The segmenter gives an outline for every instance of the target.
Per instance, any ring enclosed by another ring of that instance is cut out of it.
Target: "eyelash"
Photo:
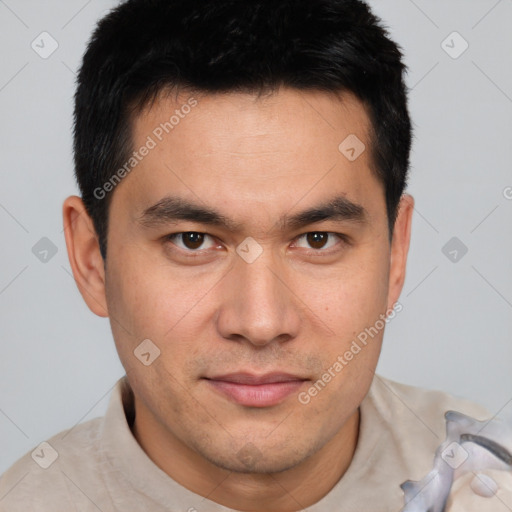
[[[310,234],[319,234],[334,235],[340,239],[340,242],[327,249],[311,249],[306,253],[309,255],[313,255],[317,256],[324,255],[329,255],[339,250],[338,245],[350,245],[349,236],[340,233],[324,231],[312,231],[301,234],[293,240],[299,240]],[[174,240],[182,235],[190,233],[194,233],[207,236],[215,240],[215,237],[206,233],[193,231],[188,231],[184,232],[179,232],[170,234],[165,236],[164,240],[170,242],[177,247],[177,250],[187,255],[187,257],[192,258],[201,256],[210,249],[199,249],[195,250],[191,249],[184,249],[178,246],[172,241]]]

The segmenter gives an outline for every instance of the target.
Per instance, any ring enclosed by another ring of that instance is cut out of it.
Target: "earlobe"
[[[392,308],[397,301],[402,290],[405,279],[407,258],[411,236],[412,218],[414,207],[414,198],[408,194],[404,194],[400,201],[391,244],[388,302],[388,308]]]
[[[80,197],[76,196],[70,196],[63,202],[63,218],[65,238],[69,260],[75,281],[83,298],[91,311],[100,317],[108,317],[105,289],[105,273],[104,262],[100,252],[99,244],[92,220],[88,214]]]

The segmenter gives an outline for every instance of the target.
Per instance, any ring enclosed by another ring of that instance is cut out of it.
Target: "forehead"
[[[373,202],[377,206],[383,206],[383,190],[373,171],[369,148],[369,120],[365,107],[351,94],[336,95],[324,92],[283,89],[260,98],[254,94],[239,93],[205,94],[184,93],[162,96],[133,119],[132,133],[133,149],[140,152],[144,146],[151,147],[114,194],[129,204],[134,216],[168,195],[180,195],[212,206],[216,205],[249,220],[257,211],[261,218],[279,216],[299,203],[304,207],[336,194],[345,196],[356,203]],[[378,204],[377,192],[381,196],[382,204]]]
[[[237,146],[241,152],[249,153],[251,148],[257,149],[258,140],[261,144],[260,150],[281,151],[287,149],[300,149],[292,146],[301,140],[309,145],[318,143],[321,136],[328,144],[333,142],[336,150],[339,137],[343,135],[356,134],[362,139],[366,138],[370,124],[365,105],[351,93],[331,93],[320,91],[304,91],[288,88],[282,88],[277,91],[260,96],[254,93],[202,93],[198,92],[160,93],[154,102],[147,105],[132,121],[132,133],[134,142],[142,142],[149,133],[159,142],[170,143],[179,136],[190,144],[190,149],[234,150]]]

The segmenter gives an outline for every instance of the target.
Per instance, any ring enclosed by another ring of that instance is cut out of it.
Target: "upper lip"
[[[260,385],[264,384],[307,380],[307,379],[287,373],[279,372],[275,372],[258,375],[245,372],[240,372],[236,373],[232,373],[210,377],[205,377],[209,380],[215,380],[250,385]]]

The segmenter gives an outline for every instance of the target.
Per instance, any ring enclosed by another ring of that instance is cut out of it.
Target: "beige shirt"
[[[133,512],[227,512],[232,510],[192,492],[179,484],[157,467],[144,452],[131,433],[129,422],[133,415],[133,398],[125,377],[121,378],[113,390],[106,416],[92,420],[56,435],[14,464],[0,479],[0,512],[68,512],[72,511]],[[407,480],[421,480],[432,468],[435,449],[446,439],[444,411],[455,410],[479,419],[487,417],[485,411],[478,406],[443,393],[411,387],[376,376],[368,394],[360,406],[360,435],[354,457],[347,471],[326,496],[305,510],[309,512],[399,512],[405,503],[400,484]]]

